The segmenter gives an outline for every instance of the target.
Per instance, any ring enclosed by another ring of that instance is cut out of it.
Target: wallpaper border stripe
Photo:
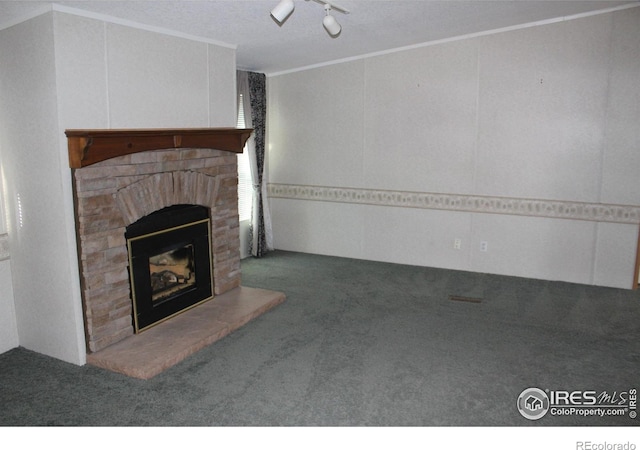
[[[429,193],[368,189],[270,183],[267,191],[270,198],[319,201],[356,204],[455,211],[564,219],[629,224],[640,224],[640,206],[548,200],[455,194]]]

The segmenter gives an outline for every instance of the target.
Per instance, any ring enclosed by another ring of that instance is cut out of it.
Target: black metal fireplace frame
[[[175,205],[153,213],[128,226],[125,234],[129,257],[129,272],[133,310],[133,323],[136,334],[150,327],[212,298],[214,292],[211,257],[211,222],[208,209],[197,205]],[[157,255],[191,246],[193,253],[196,283],[159,301],[153,299],[150,265],[150,259]]]

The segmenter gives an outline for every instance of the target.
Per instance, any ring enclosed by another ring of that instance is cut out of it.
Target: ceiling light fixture
[[[333,37],[337,37],[341,31],[341,26],[334,17],[330,14],[331,8],[331,4],[325,4],[324,7],[326,14],[323,20],[323,25],[327,32]]]
[[[349,11],[335,4],[325,0],[312,0],[318,3],[324,5],[324,9],[326,14],[323,20],[323,25],[327,32],[333,37],[337,37],[341,31],[341,26],[334,17],[329,12],[333,10],[349,15]],[[293,12],[295,8],[293,0],[281,0],[277,6],[271,10],[271,15],[276,22],[281,25],[286,21]]]
[[[279,24],[283,24],[286,20],[291,14],[294,10],[295,6],[293,0],[281,0],[277,6],[271,10],[271,15]]]

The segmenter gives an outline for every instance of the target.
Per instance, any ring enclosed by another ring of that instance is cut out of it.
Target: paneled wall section
[[[275,248],[429,266],[628,288],[633,285],[640,207],[640,131],[640,7],[403,51],[269,77],[269,176]],[[453,248],[455,238],[463,242],[459,250]],[[487,242],[486,251],[481,251],[480,242]],[[436,198],[449,204],[433,203]]]

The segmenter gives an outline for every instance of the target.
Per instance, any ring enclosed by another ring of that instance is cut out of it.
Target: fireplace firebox
[[[129,275],[133,305],[133,324],[135,332],[139,333],[152,326],[212,298],[213,290],[211,259],[211,239],[210,235],[211,223],[208,208],[198,205],[174,205],[152,213],[127,226],[125,234],[129,259]]]

